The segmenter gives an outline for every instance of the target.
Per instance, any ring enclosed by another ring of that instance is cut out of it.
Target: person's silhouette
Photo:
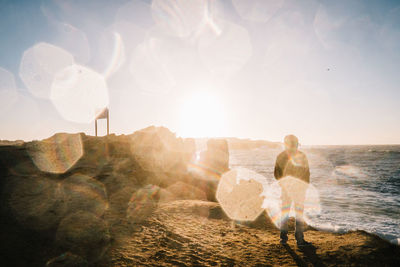
[[[310,181],[310,174],[307,157],[304,153],[298,150],[298,138],[293,135],[289,135],[284,138],[285,151],[281,152],[277,157],[274,171],[274,175],[277,180],[280,180],[286,177],[292,177],[285,181],[285,183],[281,183],[282,192],[281,197],[282,202],[281,211],[282,216],[281,221],[281,226],[280,241],[282,244],[286,244],[288,239],[288,225],[289,213],[292,202],[295,206],[296,220],[295,238],[298,246],[310,245],[310,243],[304,240],[304,225],[303,218],[304,202],[307,186]]]

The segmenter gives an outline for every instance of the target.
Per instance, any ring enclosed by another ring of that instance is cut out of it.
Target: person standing
[[[286,177],[291,177],[286,179],[284,183],[280,183],[281,187],[281,199],[282,203],[281,210],[282,218],[281,216],[280,240],[281,244],[286,244],[288,239],[288,224],[289,214],[292,202],[295,206],[296,221],[295,228],[295,236],[298,246],[304,246],[312,244],[304,240],[304,223],[303,219],[304,201],[307,187],[310,182],[310,172],[307,158],[305,154],[297,149],[299,142],[297,137],[293,135],[287,135],[284,139],[285,150],[277,156],[274,172],[275,179],[278,181]]]

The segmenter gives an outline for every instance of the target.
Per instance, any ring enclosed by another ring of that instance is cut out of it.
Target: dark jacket
[[[298,178],[307,183],[311,182],[310,181],[310,174],[308,162],[306,155],[302,151],[297,151],[294,156],[290,155],[287,151],[284,151],[277,156],[274,172],[274,175],[277,180],[287,176],[290,176]]]

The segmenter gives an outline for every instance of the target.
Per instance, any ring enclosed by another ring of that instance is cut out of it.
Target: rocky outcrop
[[[263,140],[240,139],[238,139],[240,138],[226,138],[227,142],[228,141],[230,151],[231,150],[250,150],[260,148],[277,149],[281,148],[282,144],[278,142],[274,142]]]
[[[95,262],[101,258],[109,245],[110,241],[110,235],[107,222],[101,218],[90,212],[78,211],[79,212],[72,213],[62,219],[58,227],[55,238],[55,245],[61,250],[68,250],[86,259],[90,262]]]
[[[229,157],[228,142],[224,139],[209,139],[207,142],[207,150],[201,152],[199,162],[199,164],[211,172],[213,172],[220,176],[225,172],[229,170]]]
[[[215,199],[215,194],[219,176],[194,162],[195,140],[177,138],[168,129],[160,127],[150,127],[129,135],[98,137],[87,136],[83,134],[59,134],[42,141],[16,145],[0,146],[0,254],[0,266],[98,266],[173,265],[190,266],[303,265],[372,265],[377,263],[388,266],[399,266],[399,248],[375,236],[359,231],[346,234],[336,234],[320,232],[310,228],[305,234],[308,241],[312,241],[316,247],[306,250],[295,249],[293,239],[286,248],[279,245],[279,232],[264,211],[255,221],[237,224],[230,220]],[[210,141],[203,163],[221,171],[227,170],[229,157],[225,140]],[[292,237],[293,225],[292,221],[289,225]]]
[[[18,262],[22,265],[33,265],[66,266],[72,262],[86,262],[90,265],[99,262],[110,244],[129,235],[135,228],[135,224],[145,223],[161,203],[166,203],[180,199],[212,200],[217,182],[216,178],[211,178],[214,182],[206,181],[188,171],[188,164],[192,161],[195,150],[195,140],[178,138],[166,128],[151,126],[129,135],[96,137],[79,134],[57,134],[44,140],[9,146],[0,146],[0,225],[11,229],[10,233],[3,233],[0,250],[15,251],[19,252],[0,259],[0,263]],[[5,243],[5,239],[14,241]]]

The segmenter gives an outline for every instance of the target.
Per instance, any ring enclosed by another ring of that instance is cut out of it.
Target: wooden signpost
[[[98,110],[95,120],[95,136],[97,136],[97,120],[100,119],[107,119],[107,135],[109,135],[109,110],[108,108],[105,108]]]

